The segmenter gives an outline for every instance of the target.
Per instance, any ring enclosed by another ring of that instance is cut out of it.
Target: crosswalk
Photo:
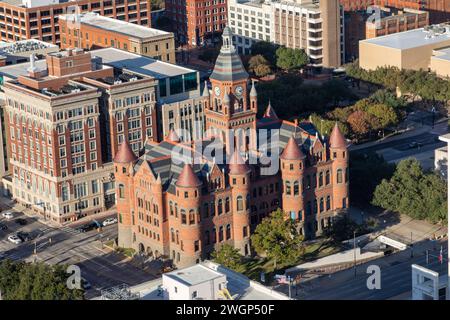
[[[59,227],[58,229],[64,232],[75,235],[77,235],[81,233],[77,230],[67,226],[61,226],[63,227]]]

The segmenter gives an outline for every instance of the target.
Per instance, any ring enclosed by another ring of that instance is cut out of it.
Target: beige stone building
[[[374,70],[378,67],[390,66],[394,66],[400,69],[423,70],[427,70],[435,72],[441,76],[446,76],[450,75],[450,52],[448,47],[450,46],[450,25],[446,24],[441,24],[407,31],[365,40],[359,41],[359,61],[361,69]]]

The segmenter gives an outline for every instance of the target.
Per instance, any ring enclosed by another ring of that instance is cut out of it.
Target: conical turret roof
[[[293,137],[290,137],[290,138],[280,157],[281,159],[286,160],[300,160],[305,158],[305,156],[301,150],[300,149],[297,143]]]
[[[195,173],[191,165],[186,163],[183,168],[177,179],[176,185],[180,187],[197,187],[201,185],[202,184]]]
[[[119,146],[119,148],[113,160],[116,163],[129,163],[134,162],[137,158],[126,140]]]
[[[248,173],[251,169],[250,168],[245,162],[245,161],[241,156],[238,150],[235,150],[230,159],[229,169],[229,173],[235,175],[239,175]]]
[[[338,124],[336,123],[332,131],[329,139],[330,147],[333,148],[347,148],[347,143],[344,136],[339,128]]]

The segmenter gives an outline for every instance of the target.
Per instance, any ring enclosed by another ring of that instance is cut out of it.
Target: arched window
[[[330,172],[328,169],[326,172],[325,184],[328,185],[330,184]]]
[[[189,212],[189,224],[195,224],[195,214],[194,210],[191,209]]]
[[[176,234],[176,243],[179,244],[179,232],[177,229]]]
[[[125,191],[124,186],[123,184],[119,184],[119,197],[120,199],[124,199],[125,198],[124,191]]]
[[[227,214],[230,210],[230,199],[228,196],[225,201],[225,211]]]
[[[299,183],[298,181],[294,181],[294,196],[298,196],[299,194]]]
[[[286,181],[285,183],[286,193],[287,195],[291,195],[291,188],[290,181]]]
[[[183,208],[181,211],[181,220],[182,224],[186,224],[187,223],[187,219],[185,210]]]
[[[338,169],[337,172],[337,183],[342,183],[343,179],[342,174],[343,174],[342,169]]]
[[[223,203],[222,199],[219,199],[218,202],[218,215],[221,215],[223,212]]]
[[[243,209],[243,198],[242,196],[238,196],[237,199],[237,211],[242,211]]]
[[[319,177],[319,187],[322,187],[323,185],[323,172],[320,172]]]
[[[178,218],[178,207],[176,203],[175,204],[175,217]]]
[[[226,240],[229,240],[231,237],[231,226],[228,224],[226,227]]]
[[[219,242],[222,242],[224,238],[223,230],[223,226],[220,226],[219,229]]]
[[[170,210],[170,215],[173,216],[174,214],[173,204],[171,200],[169,204]]]
[[[210,206],[211,212],[211,216],[214,216],[215,214],[215,202],[211,201]]]
[[[215,243],[217,242],[217,238],[216,229],[217,228],[213,227],[212,232],[212,242]]]
[[[171,241],[174,242],[175,242],[175,233],[173,228],[171,228]]]
[[[249,209],[250,199],[250,194],[247,194],[245,204],[245,210],[248,210]]]
[[[328,195],[326,199],[326,210],[330,210],[331,208],[331,197]]]
[[[320,198],[319,210],[321,210],[318,212],[323,212],[324,210],[324,199],[322,198]]]

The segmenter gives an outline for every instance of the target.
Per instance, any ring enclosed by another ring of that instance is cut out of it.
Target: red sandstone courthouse
[[[210,98],[206,108],[206,119],[207,139],[184,144],[173,131],[160,143],[148,141],[138,159],[126,143],[122,144],[114,159],[119,225],[119,246],[130,247],[150,255],[170,257],[177,266],[184,266],[196,263],[205,258],[218,246],[228,243],[239,249],[244,256],[251,253],[250,235],[262,219],[278,208],[282,208],[288,218],[300,220],[300,232],[307,237],[313,237],[331,223],[334,217],[348,207],[348,153],[345,139],[337,126],[333,130],[329,140],[321,138],[311,123],[294,123],[279,119],[270,104],[262,119],[256,119],[257,107],[257,93],[254,85],[249,85],[249,78],[231,42],[232,35],[228,27],[223,32],[223,45],[210,79],[212,91],[206,86],[205,92]],[[184,151],[181,162],[174,158],[174,148]],[[233,137],[229,134],[237,129],[245,130],[247,134]],[[210,151],[223,142],[222,152]],[[267,162],[268,158],[273,159],[273,151],[277,163]],[[264,132],[266,139],[262,139],[260,132]],[[279,141],[274,140],[278,133]],[[272,171],[274,165],[278,170]]]

